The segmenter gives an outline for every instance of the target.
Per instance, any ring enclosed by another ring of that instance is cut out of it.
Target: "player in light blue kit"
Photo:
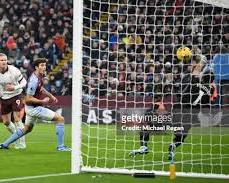
[[[4,143],[0,144],[0,149],[8,149],[8,146],[15,141],[21,137],[32,131],[34,124],[37,120],[44,120],[53,121],[56,123],[57,145],[57,150],[60,151],[70,151],[71,149],[65,146],[64,143],[64,119],[60,114],[56,113],[51,110],[47,108],[43,107],[44,106],[51,103],[57,103],[58,101],[56,97],[55,97],[50,93],[44,89],[43,84],[43,80],[44,74],[46,70],[47,59],[43,58],[39,58],[34,61],[35,72],[34,70],[33,74],[29,77],[27,88],[25,101],[26,105],[25,108],[26,114],[25,125],[24,129],[19,129],[7,139]]]

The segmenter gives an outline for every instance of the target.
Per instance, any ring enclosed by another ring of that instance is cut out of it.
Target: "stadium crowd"
[[[83,61],[83,72],[84,76],[83,87],[84,94],[99,96],[139,96],[167,94],[179,92],[181,76],[191,71],[191,64],[181,62],[174,56],[178,47],[185,45],[192,49],[192,46],[198,46],[209,61],[213,58],[214,54],[219,53],[229,52],[229,10],[198,2],[181,0],[150,0],[146,1],[142,0],[111,0],[103,2],[84,0],[84,36],[83,40],[84,46],[83,52],[84,56]]]
[[[73,15],[73,1],[71,0],[0,0],[0,52],[7,53],[10,64],[13,64],[19,68],[27,79],[33,69],[32,64],[34,59],[38,57],[45,57],[49,60],[48,67],[48,72],[52,70],[64,56],[67,53],[72,52],[72,37]],[[71,64],[67,64],[56,74],[51,76],[44,81],[46,89],[56,95],[71,95],[71,90],[72,68]]]

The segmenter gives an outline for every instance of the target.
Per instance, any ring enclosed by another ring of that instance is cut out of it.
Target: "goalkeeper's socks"
[[[169,146],[168,150],[169,152],[173,152],[177,146],[176,147],[176,143],[171,143]]]
[[[21,137],[25,134],[23,130],[21,129],[19,129],[9,137],[3,144],[4,147],[7,147],[12,143]]]
[[[175,153],[174,152],[176,147],[175,143],[173,143],[169,145],[168,152],[168,161],[169,159],[172,163],[175,155]]]
[[[63,147],[64,145],[64,124],[57,124],[56,127],[57,143],[57,147]]]
[[[147,148],[148,140],[147,142],[143,141],[141,141],[140,144],[140,146],[146,146]]]

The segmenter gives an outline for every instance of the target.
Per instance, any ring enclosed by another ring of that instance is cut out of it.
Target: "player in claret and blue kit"
[[[8,146],[15,141],[28,133],[32,131],[34,124],[37,120],[42,120],[53,121],[56,123],[57,145],[57,150],[60,151],[70,151],[71,149],[65,146],[64,143],[64,119],[60,114],[56,113],[49,109],[44,107],[46,105],[52,103],[56,103],[58,102],[57,98],[47,91],[45,89],[43,86],[43,81],[42,81],[45,75],[47,60],[48,59],[43,58],[39,58],[34,61],[34,63],[35,71],[33,72],[28,81],[26,94],[25,101],[26,105],[25,108],[26,114],[25,125],[23,129],[19,129],[7,139],[4,143],[0,144],[0,149],[8,149]]]

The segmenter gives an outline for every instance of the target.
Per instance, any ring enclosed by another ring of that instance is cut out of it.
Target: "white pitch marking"
[[[52,177],[59,176],[70,175],[73,173],[58,173],[56,174],[48,174],[44,175],[32,176],[18,177],[5,179],[1,179],[0,182],[7,182],[18,181],[22,180],[35,179],[39,178]]]

